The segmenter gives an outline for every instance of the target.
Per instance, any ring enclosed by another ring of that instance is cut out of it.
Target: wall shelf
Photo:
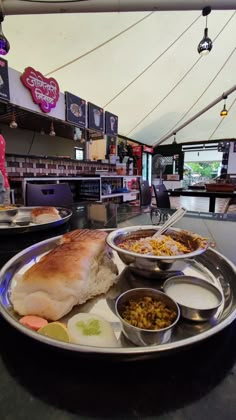
[[[87,201],[85,200],[101,202],[102,200],[115,198],[120,197],[125,201],[130,201],[138,199],[139,189],[131,189],[127,192],[123,192],[106,194],[102,194],[102,192],[104,185],[102,184],[110,182],[114,180],[115,188],[113,185],[113,189],[118,188],[123,188],[127,187],[127,180],[134,179],[137,183],[140,176],[134,175],[102,175],[98,176],[96,175],[93,177],[83,177],[77,176],[71,177],[67,176],[57,177],[25,177],[18,179],[21,184],[23,203],[26,204],[26,187],[27,183],[60,183],[66,182],[70,185],[75,201]],[[14,180],[16,181],[16,177]]]

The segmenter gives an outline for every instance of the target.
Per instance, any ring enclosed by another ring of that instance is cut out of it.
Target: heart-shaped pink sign
[[[32,97],[35,103],[38,104],[43,112],[48,113],[52,110],[51,109],[56,107],[56,104],[59,98],[60,93],[59,86],[57,82],[54,78],[45,78],[42,74],[31,67],[27,67],[21,77],[22,82],[31,92]]]

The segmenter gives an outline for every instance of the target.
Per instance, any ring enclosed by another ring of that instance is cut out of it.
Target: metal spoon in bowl
[[[160,236],[166,229],[174,224],[183,217],[187,210],[183,207],[182,207],[176,211],[175,212],[162,226],[152,237],[154,239]]]

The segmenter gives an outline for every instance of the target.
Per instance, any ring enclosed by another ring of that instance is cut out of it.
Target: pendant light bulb
[[[90,138],[89,143],[91,146],[93,143],[93,142],[92,138]]]
[[[85,137],[85,130],[81,130],[81,134],[80,141],[81,143],[85,143],[86,142]]]
[[[5,55],[9,52],[10,48],[10,44],[9,42],[3,33],[2,28],[2,23],[4,19],[3,15],[4,14],[0,13],[0,55]]]
[[[56,136],[56,134],[54,130],[54,126],[53,122],[51,122],[49,135],[52,136]]]
[[[18,127],[18,125],[15,118],[15,114],[13,110],[12,115],[12,116],[10,124],[9,123],[10,128],[14,129]]]
[[[208,37],[207,18],[211,11],[211,7],[205,7],[202,12],[202,16],[206,16],[206,26],[204,30],[204,34],[203,38],[200,42],[197,49],[198,49],[198,53],[201,55],[207,55],[212,50],[213,44],[212,40]]]
[[[223,108],[220,113],[221,118],[222,117],[226,117],[228,115],[228,111],[226,107],[226,101],[227,97],[224,97],[224,102],[225,100]]]
[[[78,140],[78,137],[76,131],[74,130],[73,140],[76,141]]]
[[[173,133],[174,137],[172,144],[177,144],[176,137],[176,133]]]

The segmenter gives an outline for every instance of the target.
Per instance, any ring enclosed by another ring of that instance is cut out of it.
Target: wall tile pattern
[[[116,166],[114,165],[94,162],[80,162],[67,159],[53,159],[34,157],[18,157],[13,155],[7,154],[6,157],[6,163],[8,175],[10,177],[22,177],[45,176],[78,176],[82,174],[94,174],[98,171],[107,171],[111,173],[116,173]]]

